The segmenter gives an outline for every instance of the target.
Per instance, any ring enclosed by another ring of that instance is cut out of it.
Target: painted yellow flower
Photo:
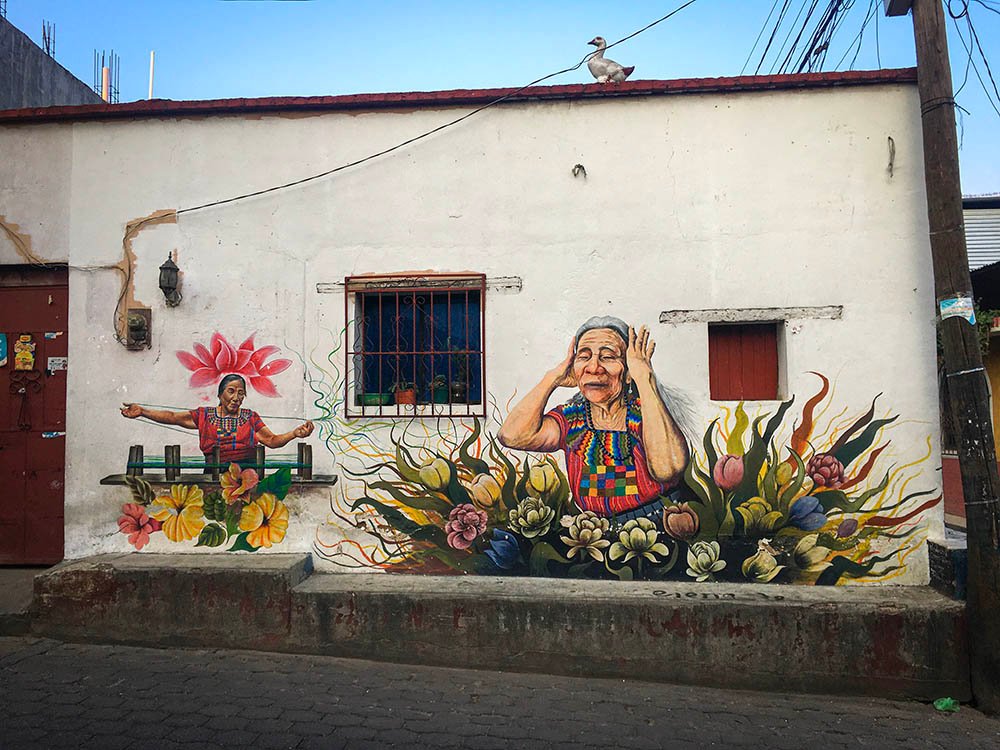
[[[172,485],[170,495],[157,498],[149,507],[148,514],[163,524],[162,529],[167,538],[174,542],[184,541],[196,537],[205,524],[203,507],[204,497],[202,489],[193,485]]]
[[[264,547],[270,548],[274,544],[278,544],[284,539],[287,529],[289,517],[288,507],[271,493],[264,493],[243,508],[240,518],[239,525],[240,530],[250,532],[246,540],[249,545],[259,548]]]

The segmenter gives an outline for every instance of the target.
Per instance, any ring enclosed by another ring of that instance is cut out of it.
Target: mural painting
[[[143,418],[162,425],[197,430],[206,473],[213,469],[221,472],[219,488],[206,494],[199,484],[172,484],[170,492],[157,498],[151,484],[140,477],[127,477],[133,502],[124,504],[118,526],[137,550],[148,544],[151,534],[161,530],[170,542],[185,542],[196,538],[195,546],[220,547],[232,539],[231,551],[252,551],[282,542],[288,525],[288,510],[283,501],[291,484],[291,469],[283,468],[261,480],[254,469],[257,445],[277,450],[293,440],[309,437],[315,428],[309,420],[284,433],[273,433],[255,410],[242,408],[249,384],[260,394],[273,397],[279,394],[269,377],[285,370],[292,362],[284,358],[265,363],[266,358],[280,350],[276,346],[254,347],[252,334],[236,349],[218,332],[211,338],[211,350],[195,343],[194,355],[177,351],[178,360],[193,372],[189,385],[195,387],[217,383],[218,404],[178,412],[128,402],[121,407],[121,415],[130,419]]]
[[[904,458],[893,450],[891,435],[899,417],[879,406],[877,395],[868,408],[837,405],[830,379],[816,372],[817,389],[802,402],[794,396],[776,406],[722,408],[718,417],[692,438],[690,404],[658,380],[651,365],[655,346],[645,326],[636,330],[615,317],[590,318],[574,335],[564,358],[513,406],[503,411],[493,402],[491,418],[346,420],[341,413],[345,391],[335,360],[343,341],[321,361],[304,362],[320,437],[349,482],[331,500],[330,517],[317,529],[314,552],[337,568],[391,572],[547,576],[587,578],[832,584],[890,580],[904,572],[907,558],[926,541],[921,514],[941,501],[934,491],[918,487],[922,466],[932,455],[929,437],[920,456]],[[159,530],[171,541],[244,552],[271,547],[284,541],[290,515],[284,501],[292,480],[287,467],[260,481],[252,466],[256,444],[277,448],[314,432],[310,420],[281,435],[270,432],[256,412],[242,408],[248,383],[264,396],[278,394],[269,376],[288,368],[288,360],[265,361],[277,347],[254,348],[253,335],[236,349],[216,333],[209,348],[195,344],[194,354],[177,353],[195,388],[217,382],[218,405],[185,411],[160,410],[137,404],[123,405],[122,415],[197,431],[208,463],[217,447],[224,470],[216,487],[179,483],[159,498],[141,477],[128,478],[133,501],[125,504],[117,525],[138,550]],[[562,404],[545,409],[561,393],[570,394]]]
[[[896,415],[877,416],[877,397],[863,413],[835,412],[830,380],[817,372],[818,388],[793,416],[794,396],[772,410],[749,414],[742,402],[712,421],[694,446],[687,446],[678,417],[682,403],[657,381],[650,365],[654,347],[645,328],[635,331],[616,318],[593,318],[578,330],[567,356],[503,417],[495,416],[499,432],[485,431],[481,421],[439,420],[435,428],[411,423],[393,430],[391,450],[344,448],[358,466],[342,470],[357,483],[332,503],[329,523],[318,530],[314,551],[336,566],[400,572],[549,576],[657,580],[783,582],[828,585],[854,580],[886,581],[898,576],[927,534],[920,515],[941,500],[932,490],[911,489],[931,451],[929,439],[921,457],[886,466]],[[578,389],[568,402],[544,412],[548,400],[560,388]],[[552,453],[563,452],[566,470]]]

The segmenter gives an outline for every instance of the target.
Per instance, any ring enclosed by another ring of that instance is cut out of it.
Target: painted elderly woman
[[[650,365],[655,345],[644,325],[638,332],[616,317],[603,316],[591,318],[578,329],[564,361],[551,370],[510,412],[499,433],[500,442],[509,448],[543,452],[564,451],[571,490],[578,507],[621,522],[638,517],[658,517],[663,507],[662,496],[679,483],[689,457],[687,443],[667,404],[667,400]],[[552,394],[561,387],[576,387],[580,391],[568,402],[546,412],[545,408]]]
[[[211,463],[214,449],[217,445],[220,450],[220,462],[223,466],[233,463],[249,466],[255,462],[256,445],[261,444],[268,448],[281,448],[294,439],[308,437],[314,429],[313,422],[307,421],[287,433],[274,434],[255,411],[241,408],[246,395],[246,383],[242,375],[228,374],[220,382],[218,388],[219,405],[177,412],[147,408],[135,403],[124,404],[121,409],[122,415],[128,418],[142,417],[161,424],[172,425],[199,431],[199,447],[205,455],[207,463]]]

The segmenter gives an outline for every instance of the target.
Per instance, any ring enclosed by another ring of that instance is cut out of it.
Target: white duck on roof
[[[616,83],[624,82],[629,75],[634,71],[635,67],[631,66],[626,67],[614,61],[604,57],[604,51],[607,47],[606,40],[602,37],[598,36],[587,43],[597,47],[597,51],[592,55],[588,62],[588,67],[591,73],[599,83],[617,82]]]

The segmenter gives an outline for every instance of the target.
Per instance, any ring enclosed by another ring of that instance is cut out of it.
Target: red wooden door
[[[34,286],[0,286],[0,331],[7,339],[7,362],[0,369],[0,480],[3,490],[0,494],[0,564],[46,564],[58,562],[63,556],[65,438],[68,287],[64,282]],[[15,347],[21,335],[29,335],[35,347],[31,370],[17,370],[15,364]],[[52,272],[44,275],[50,281]]]

